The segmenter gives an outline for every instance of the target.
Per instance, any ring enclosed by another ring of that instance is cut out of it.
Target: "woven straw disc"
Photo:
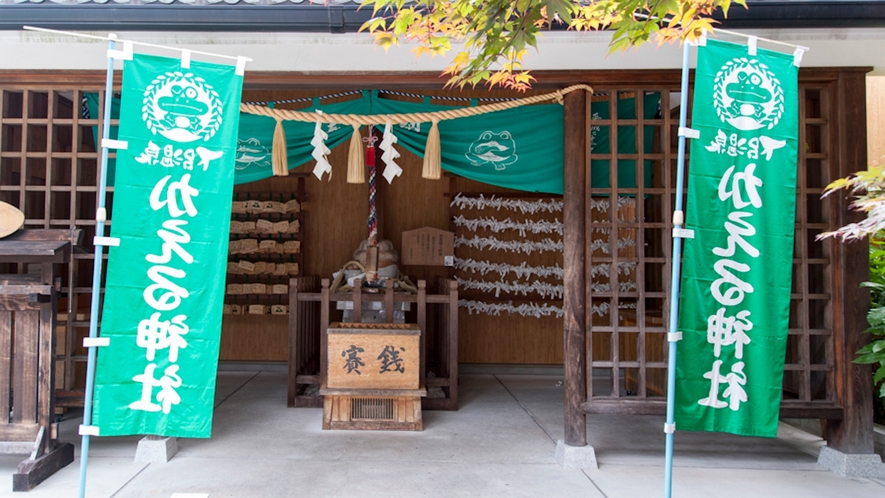
[[[23,226],[25,218],[23,213],[15,207],[7,203],[0,201],[0,239],[9,235],[15,232]]]

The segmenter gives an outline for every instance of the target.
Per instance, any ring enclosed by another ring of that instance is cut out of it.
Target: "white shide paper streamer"
[[[401,155],[393,146],[398,140],[392,131],[392,123],[386,123],[384,130],[383,137],[379,147],[383,152],[381,159],[386,164],[382,176],[391,184],[394,178],[400,176],[403,170],[395,161]]]
[[[471,259],[464,259],[455,257],[454,266],[455,270],[468,271],[484,276],[492,272],[499,274],[503,279],[512,273],[518,278],[528,278],[532,276],[543,278],[553,277],[558,280],[563,280],[564,269],[557,264],[553,266],[534,266],[528,265],[524,262],[519,265],[514,265],[503,263],[494,263],[487,260],[478,261]]]
[[[316,164],[312,172],[321,181],[324,173],[329,173],[331,176],[332,168],[326,157],[332,152],[325,144],[325,140],[328,138],[328,134],[322,130],[322,122],[318,119],[315,126],[315,132],[311,144],[314,148],[311,155],[316,160]]]
[[[491,236],[486,238],[475,236],[471,239],[460,236],[455,238],[454,244],[456,248],[462,246],[477,248],[484,250],[488,249],[493,250],[501,250],[511,252],[530,254],[537,252],[551,252],[556,251],[560,252],[564,249],[562,240],[552,240],[548,238],[541,241],[503,241]]]
[[[503,313],[539,318],[549,316],[562,317],[564,312],[562,307],[548,304],[528,303],[524,303],[517,306],[513,306],[512,302],[504,303],[486,303],[479,301],[459,299],[459,307],[466,308],[469,314],[485,314],[493,316],[499,316]]]
[[[564,311],[562,307],[549,304],[541,304],[532,302],[520,304],[515,307],[511,300],[506,303],[489,303],[473,300],[465,300],[463,299],[459,301],[459,307],[467,309],[469,314],[485,314],[493,316],[499,316],[504,313],[539,318],[548,316],[563,317]],[[599,316],[603,316],[608,313],[611,307],[606,301],[597,305],[593,305],[591,309],[591,314],[595,314]],[[631,309],[636,307],[635,303],[623,303],[618,307],[621,309]]]
[[[506,294],[517,294],[525,296],[532,294],[538,294],[543,299],[549,298],[554,299],[562,299],[564,290],[563,286],[552,284],[537,280],[528,284],[524,283],[499,281],[492,282],[470,279],[463,279],[456,276],[455,279],[463,290],[477,289],[486,292],[494,292],[495,297],[499,297],[502,292]]]
[[[546,200],[529,201],[520,199],[499,198],[494,195],[487,199],[481,194],[476,197],[467,196],[459,192],[449,205],[461,209],[482,210],[486,209],[518,211],[522,214],[528,214],[561,212],[563,208],[563,201],[554,199]],[[594,199],[590,198],[590,209],[605,213],[609,211],[611,203],[608,199]],[[635,206],[635,199],[631,197],[619,196],[617,200],[619,211],[626,207]]]
[[[452,220],[457,227],[465,227],[472,232],[478,229],[483,229],[498,233],[509,230],[516,230],[521,236],[525,237],[527,233],[537,234],[541,233],[546,234],[550,234],[554,233],[562,236],[563,232],[563,225],[557,218],[552,221],[545,220],[535,221],[512,221],[509,217],[503,220],[499,220],[491,217],[469,218],[460,215]]]
[[[488,209],[518,211],[522,214],[533,214],[543,212],[561,212],[563,207],[563,202],[555,199],[545,200],[529,201],[518,199],[514,199],[498,198],[493,196],[487,200],[482,194],[477,197],[468,197],[463,195],[458,192],[450,204],[451,207],[457,207],[460,209],[472,209],[481,210]]]

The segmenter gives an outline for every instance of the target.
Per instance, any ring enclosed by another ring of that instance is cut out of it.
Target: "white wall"
[[[407,47],[393,47],[386,55],[383,49],[374,47],[371,36],[364,34],[238,33],[196,33],[131,32],[118,34],[120,38],[231,55],[243,55],[253,58],[246,70],[256,71],[441,71],[448,60],[440,56],[416,58]],[[540,42],[538,53],[531,50],[526,59],[527,69],[556,70],[669,69],[681,67],[681,50],[675,45],[655,46],[651,44],[636,50],[608,55],[609,33],[554,32],[546,34]],[[103,70],[106,66],[106,42],[25,31],[2,31],[0,35],[0,70],[42,69]],[[810,47],[802,62],[802,67],[849,66],[874,66],[876,74],[885,74],[885,29],[841,29],[837,30],[759,30],[746,33]],[[775,49],[779,46],[759,42],[760,47]],[[722,35],[721,39],[740,41],[740,38]],[[158,53],[153,48],[138,50]]]

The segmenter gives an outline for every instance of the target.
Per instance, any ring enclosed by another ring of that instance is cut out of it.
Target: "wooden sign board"
[[[386,324],[332,323],[327,330],[328,338],[328,364],[327,387],[332,388],[388,389],[419,389],[419,372],[420,330],[416,324]]]
[[[402,265],[435,266],[452,266],[454,255],[454,233],[447,231],[429,227],[403,232],[402,239]]]

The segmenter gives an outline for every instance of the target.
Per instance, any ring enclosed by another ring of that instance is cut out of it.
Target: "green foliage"
[[[866,218],[859,222],[849,224],[834,231],[822,234],[818,238],[838,237],[845,241],[857,240],[878,235],[885,227],[885,169],[881,166],[872,166],[868,170],[858,172],[847,178],[837,180],[828,185],[825,190],[824,197],[840,190],[847,190],[857,197],[852,203],[850,208],[866,213]]]
[[[444,73],[450,77],[446,85],[460,87],[482,83],[521,90],[529,88],[534,78],[522,68],[522,61],[529,47],[537,48],[537,38],[553,23],[561,23],[574,30],[614,30],[610,51],[619,51],[653,40],[661,43],[678,40],[690,42],[711,29],[714,22],[710,17],[718,8],[727,13],[733,2],[745,6],[744,0],[436,0],[363,0],[362,6],[373,6],[373,17],[360,28],[373,34],[376,44],[386,49],[403,41],[415,43],[415,54],[444,55],[452,49],[452,41],[464,43]]]
[[[881,167],[870,167],[870,169],[856,173],[850,177],[833,181],[825,190],[824,197],[841,190],[847,190],[856,196],[850,208],[866,213],[866,217],[862,221],[844,226],[834,231],[821,234],[818,239],[833,237],[846,241],[860,240],[866,237],[870,237],[870,267],[871,281],[861,284],[871,290],[871,308],[866,318],[871,327],[866,331],[873,335],[872,341],[857,352],[856,363],[874,365],[873,383],[878,395],[885,403],[885,343],[885,169]]]
[[[871,290],[871,308],[867,316],[870,327],[867,331],[873,335],[873,340],[857,352],[858,356],[854,361],[858,363],[878,365],[875,369],[873,377],[874,388],[876,388],[878,396],[885,402],[885,359],[885,239],[880,235],[871,239],[870,254],[870,268],[871,280],[863,284]]]

